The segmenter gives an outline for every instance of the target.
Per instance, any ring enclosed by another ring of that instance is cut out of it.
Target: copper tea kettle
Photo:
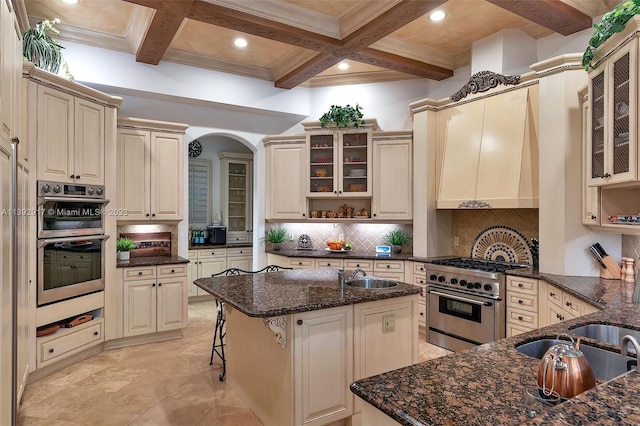
[[[545,353],[539,365],[538,378],[538,385],[544,396],[548,397],[557,396],[567,399],[575,396],[589,389],[595,387],[595,377],[587,359],[583,353],[579,350],[580,338],[575,343],[572,337],[566,334],[559,334],[556,339],[559,343],[549,348]],[[570,343],[567,341],[560,341],[560,336],[565,336],[570,339]]]

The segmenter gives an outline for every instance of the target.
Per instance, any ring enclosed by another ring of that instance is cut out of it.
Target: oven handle
[[[446,297],[456,300],[470,303],[483,306],[492,306],[492,302],[483,302],[454,295],[438,292],[433,290],[429,290],[428,293]]]
[[[53,243],[67,242],[84,241],[91,239],[97,239],[105,241],[111,236],[108,235],[89,235],[85,236],[67,237],[62,238],[40,239],[38,241],[38,248],[44,247],[45,245]]]
[[[82,198],[64,197],[42,196],[38,198],[38,205],[43,205],[46,201],[69,202],[74,202],[85,203],[89,202],[97,204],[106,204],[110,202],[110,200],[106,199]]]

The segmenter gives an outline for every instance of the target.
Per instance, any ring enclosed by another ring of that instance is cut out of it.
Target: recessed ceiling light
[[[350,67],[349,64],[345,63],[346,62],[342,62],[338,65],[338,69],[343,70],[345,70],[349,68]]]
[[[243,38],[238,38],[234,40],[234,44],[236,47],[243,48],[247,46],[248,44],[248,42]]]
[[[435,11],[429,15],[429,18],[430,20],[435,22],[442,21],[446,16],[445,12],[441,11]]]
[[[78,2],[78,0],[61,0],[65,3],[70,4],[77,4]]]

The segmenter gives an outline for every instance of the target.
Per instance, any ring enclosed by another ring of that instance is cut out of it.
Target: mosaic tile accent
[[[515,229],[526,237],[529,244],[532,238],[539,238],[539,218],[538,209],[478,209],[476,210],[454,210],[452,213],[452,244],[455,240],[456,236],[459,240],[459,245],[452,245],[452,251],[452,255],[466,257],[470,256],[471,250],[474,242],[478,235],[484,230],[492,226],[502,226]]]
[[[117,234],[119,238],[124,233],[143,233],[166,232],[171,232],[171,256],[178,256],[178,238],[177,225],[161,224],[126,224],[126,225],[117,225]]]
[[[293,250],[298,248],[298,239],[301,234],[306,234],[310,236],[313,244],[313,249],[324,249],[328,240],[338,239],[339,234],[344,234],[345,241],[351,243],[354,250],[375,252],[375,246],[384,244],[383,237],[388,231],[396,229],[401,229],[412,236],[412,225],[402,224],[378,224],[356,223],[285,223],[278,224],[266,223],[266,232],[273,228],[280,226],[284,227],[288,232],[294,233],[294,240],[283,243],[283,250]],[[413,242],[411,240],[403,246],[402,253],[413,253]],[[264,241],[260,243],[264,246]]]

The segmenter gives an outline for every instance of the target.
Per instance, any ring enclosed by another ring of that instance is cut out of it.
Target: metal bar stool
[[[226,332],[225,328],[226,318],[224,306],[224,302],[216,298],[215,300],[217,312],[216,322],[215,327],[210,361],[210,365],[213,365],[214,355],[218,355],[222,362],[222,372],[219,377],[219,381],[224,381],[226,374],[226,356],[224,351]],[[289,270],[294,268],[288,267],[284,267],[276,265],[269,265],[257,271],[248,271],[238,268],[231,268],[212,275],[212,277],[221,276],[231,276],[245,274],[252,274],[264,272],[276,272],[282,270]]]

